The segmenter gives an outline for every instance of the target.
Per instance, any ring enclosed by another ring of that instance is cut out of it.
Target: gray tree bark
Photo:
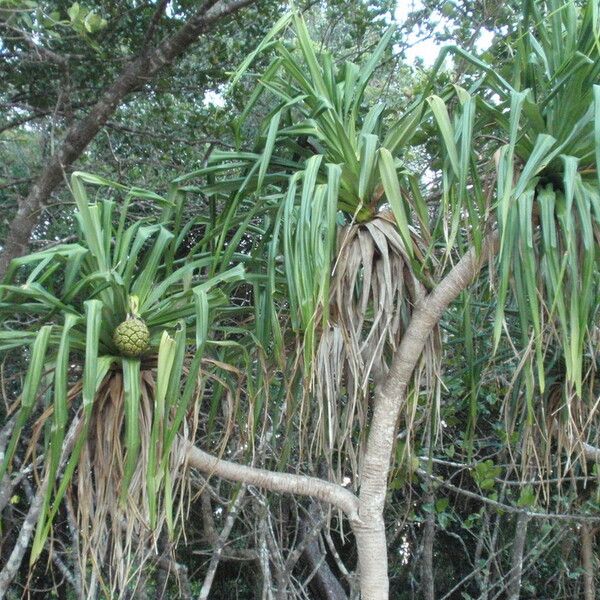
[[[486,237],[479,256],[473,249],[466,253],[451,271],[421,303],[414,312],[400,345],[393,358],[391,367],[386,379],[376,393],[374,410],[361,475],[359,501],[359,523],[354,527],[359,558],[361,592],[363,600],[389,600],[389,584],[387,570],[387,550],[383,515],[389,471],[396,427],[401,408],[405,402],[408,385],[429,336],[451,302],[468,286],[492,253],[496,250],[499,238],[495,231]]]
[[[509,574],[506,594],[507,600],[518,600],[520,594],[523,564],[523,557],[527,533],[527,528],[530,518],[526,512],[521,512],[517,518],[514,539],[512,548],[511,569]]]
[[[581,556],[584,573],[584,596],[585,600],[596,600],[595,577],[596,570],[594,564],[594,554],[593,550],[594,536],[595,532],[590,524],[584,523],[581,527]]]
[[[319,478],[271,471],[239,464],[218,458],[209,454],[193,445],[187,441],[183,441],[188,464],[204,473],[213,474],[232,481],[237,481],[253,485],[257,487],[277,492],[313,497],[333,505],[343,511],[349,519],[351,524],[356,522],[358,518],[358,500],[354,494],[340,485],[325,481]]]

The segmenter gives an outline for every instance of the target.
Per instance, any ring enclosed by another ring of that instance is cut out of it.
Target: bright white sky
[[[441,47],[431,40],[426,40],[409,48],[406,53],[408,63],[414,63],[417,58],[422,58],[425,67],[433,66]],[[409,13],[424,7],[420,0],[397,0],[397,7],[395,13],[395,18],[398,24],[402,25]],[[479,52],[486,50],[491,44],[493,37],[493,33],[483,28],[479,37],[475,44],[475,48]],[[444,17],[438,11],[431,14],[432,19],[441,23]],[[417,38],[415,34],[413,41]]]

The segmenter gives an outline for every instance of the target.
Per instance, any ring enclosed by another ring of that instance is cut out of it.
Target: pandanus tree
[[[285,15],[235,75],[231,85],[235,85],[259,53],[271,48],[277,56],[266,70],[234,128],[239,134],[250,111],[264,100],[270,110],[255,152],[213,152],[208,167],[179,178],[185,190],[196,190],[217,198],[230,198],[233,206],[252,194],[259,197],[256,210],[270,216],[271,256],[267,266],[270,285],[265,294],[264,322],[259,324],[264,346],[269,346],[268,331],[277,343],[281,335],[276,317],[282,306],[271,302],[274,292],[284,298],[302,357],[302,388],[317,401],[304,407],[307,423],[312,421],[311,410],[320,413],[317,439],[307,445],[333,468],[333,455],[351,457],[351,468],[357,484],[359,447],[364,446],[371,381],[387,372],[389,356],[397,347],[414,307],[426,293],[431,274],[431,258],[424,257],[431,239],[428,211],[416,178],[397,156],[402,155],[415,133],[424,110],[420,102],[390,125],[390,115],[384,104],[378,102],[364,114],[365,90],[383,57],[389,52],[393,29],[389,30],[362,66],[351,63],[337,66],[330,54],[317,52],[300,15]],[[291,23],[293,39],[281,40],[276,36]],[[433,380],[434,352],[426,363],[429,380]],[[189,180],[204,178],[206,183],[187,184]],[[337,476],[348,466],[337,463]],[[276,263],[277,252],[281,252],[283,264]],[[357,425],[363,434],[356,438]]]
[[[56,515],[68,490],[74,489],[79,529],[81,564],[94,564],[94,587],[100,582],[108,597],[125,590],[164,528],[173,536],[178,508],[183,500],[180,475],[183,455],[175,450],[182,435],[193,441],[201,382],[201,361],[211,318],[229,300],[220,286],[243,277],[242,265],[220,272],[211,254],[202,251],[190,255],[185,248],[185,231],[168,229],[181,219],[182,204],[176,193],[169,200],[141,189],[128,190],[92,175],[74,173],[71,182],[80,234],[78,243],[60,245],[13,261],[0,294],[4,326],[0,336],[0,346],[4,352],[27,347],[28,368],[1,474],[10,468],[23,431],[29,432],[28,453],[34,463],[42,454],[44,467],[37,499],[36,527],[30,561],[35,562],[46,545]],[[118,189],[124,194],[118,211],[115,202],[107,199],[89,203],[85,184],[92,184],[107,192]],[[157,205],[157,214],[130,216],[127,207],[135,197]],[[211,266],[218,269],[210,276],[205,276]]]
[[[597,5],[553,0],[543,4],[526,3],[522,28],[503,42],[512,58],[502,70],[457,48],[446,47],[419,97],[399,115],[381,102],[365,109],[365,92],[390,44],[389,32],[364,64],[337,65],[329,54],[317,50],[298,14],[285,15],[232,79],[235,86],[261,52],[271,50],[275,58],[261,76],[235,129],[242,140],[245,117],[262,107],[268,111],[262,134],[252,151],[213,152],[207,166],[178,178],[159,225],[129,224],[124,211],[115,225],[110,204],[88,205],[82,182],[99,183],[92,177],[76,174],[73,185],[85,244],[62,246],[15,261],[2,290],[3,349],[32,346],[7,466],[26,421],[36,415],[32,449],[44,448],[46,491],[34,545],[34,555],[40,551],[71,476],[76,473],[80,518],[100,565],[110,550],[116,559],[144,549],[163,524],[173,531],[173,503],[184,498],[178,483],[183,460],[205,472],[279,492],[312,496],[341,510],[351,525],[357,548],[361,595],[367,600],[389,597],[384,512],[390,478],[420,471],[414,445],[432,450],[441,434],[439,404],[446,346],[456,336],[465,346],[465,364],[471,375],[467,437],[475,436],[479,399],[474,373],[482,361],[473,355],[470,316],[475,304],[498,307],[481,322],[495,352],[509,348],[519,360],[505,397],[508,433],[502,441],[528,477],[534,468],[561,474],[599,459],[596,370],[600,188],[597,167],[600,150],[599,33]],[[246,449],[271,443],[271,470],[261,470],[213,456],[217,445],[204,441],[193,447],[203,347],[220,343],[226,326],[238,351],[226,359],[248,375],[236,416]],[[133,329],[142,319],[149,329],[149,349],[137,358],[117,349],[118,325]],[[465,84],[434,88],[439,67],[450,53],[471,67]],[[183,198],[205,198],[208,214],[184,222]],[[68,417],[81,414],[70,448],[64,452]],[[228,286],[237,286],[235,308],[221,306]],[[282,472],[292,462],[298,471],[318,470],[320,478]],[[424,156],[434,181],[427,183],[417,173]],[[243,275],[236,263],[245,263],[249,286],[234,282]],[[460,330],[439,328],[461,314]],[[34,319],[35,334],[15,314]],[[65,475],[55,488],[54,476],[63,467]],[[40,396],[47,398],[47,409],[40,414]],[[111,447],[101,443],[109,426]],[[92,467],[97,475],[91,484],[86,471]]]

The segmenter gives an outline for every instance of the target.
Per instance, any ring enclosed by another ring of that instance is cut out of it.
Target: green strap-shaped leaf
[[[420,103],[411,110],[405,113],[399,121],[390,128],[383,142],[383,146],[393,153],[396,149],[401,148],[408,144],[411,140],[416,132],[421,121],[423,112],[423,103]]]
[[[238,68],[231,79],[230,83],[231,87],[234,87],[250,66],[257,56],[271,45],[273,41],[280,33],[288,25],[292,18],[293,14],[289,12],[281,17],[275,24],[252,53],[250,53]]]
[[[180,320],[174,335],[175,351],[172,368],[170,374],[169,382],[165,398],[165,416],[170,415],[172,410],[177,407],[181,391],[183,370],[187,347],[187,330],[185,320]],[[163,438],[166,440],[167,429],[165,428],[163,432]]]
[[[326,225],[325,247],[324,264],[320,274],[322,278],[320,300],[323,312],[323,327],[328,326],[329,312],[329,294],[331,278],[332,264],[336,249],[336,217],[338,210],[337,206],[342,168],[338,165],[327,164],[328,171],[327,188],[326,213],[325,225]]]
[[[85,301],[86,315],[86,345],[82,392],[83,402],[82,406],[83,412],[81,431],[76,440],[67,464],[61,477],[59,486],[49,508],[44,528],[40,536],[40,540],[45,543],[54,519],[77,466],[82,449],[87,439],[91,414],[96,393],[114,360],[112,357],[98,357],[99,335],[101,320],[102,302],[95,300]]]
[[[365,204],[369,204],[375,178],[376,152],[379,139],[377,135],[371,134],[360,136],[360,167],[358,191],[359,200]]]
[[[66,314],[58,350],[54,375],[53,406],[53,417],[50,432],[50,446],[48,450],[47,470],[45,476],[49,479],[33,542],[30,559],[32,565],[42,551],[51,523],[51,500],[54,484],[63,450],[68,409],[67,401],[68,391],[68,381],[70,342],[70,332],[77,322],[79,317],[71,314]]]
[[[121,271],[123,280],[125,285],[131,287],[134,274],[138,266],[138,258],[143,248],[153,235],[160,231],[160,225],[144,225],[136,229],[136,233],[130,248],[124,248],[123,267],[119,262],[119,271]]]
[[[353,107],[353,121],[355,121],[366,87],[372,76],[375,70],[378,66],[384,53],[389,46],[392,37],[396,30],[395,26],[391,25],[381,38],[377,46],[365,63],[361,66],[356,87],[351,93],[354,98]],[[350,94],[350,89],[345,92]]]
[[[75,172],[71,177],[71,186],[73,195],[79,212],[78,217],[80,222],[83,235],[91,252],[97,263],[99,270],[105,271],[110,268],[105,251],[102,234],[99,221],[95,219],[91,210],[84,185],[83,186],[81,173]]]
[[[328,91],[323,78],[322,70],[314,50],[312,41],[303,18],[295,12],[293,16],[297,38],[303,55],[309,70],[313,85],[318,94],[327,98]]]
[[[409,230],[407,213],[401,193],[396,169],[393,157],[390,151],[386,148],[379,149],[379,169],[386,197],[390,205],[398,226],[399,231],[405,246],[407,252],[412,259],[414,254],[411,235]]]
[[[72,176],[72,179],[76,179],[80,181],[95,185],[121,190],[126,192],[134,198],[139,198],[153,201],[162,206],[169,206],[170,204],[168,200],[152,191],[136,187],[130,187],[117,182],[94,174],[79,171],[75,171]]]
[[[153,287],[146,300],[140,307],[142,312],[147,310],[166,296],[168,290],[178,283],[182,281],[187,277],[198,271],[202,268],[210,265],[212,261],[212,256],[206,256],[196,260],[190,261]]]
[[[140,445],[139,420],[139,414],[141,390],[140,374],[140,360],[132,358],[122,358],[123,374],[124,395],[125,415],[125,443],[126,453],[125,464],[122,483],[121,500],[124,501],[128,491],[128,487],[137,465]]]
[[[196,348],[201,349],[203,348],[208,336],[208,318],[209,308],[206,290],[202,288],[198,287],[193,290],[194,301],[196,316]]]
[[[131,292],[139,297],[140,304],[143,305],[151,289],[159,268],[166,253],[169,245],[173,240],[175,235],[166,229],[161,227],[160,232],[148,257],[140,273],[131,286]]]
[[[83,385],[82,392],[84,413],[91,413],[91,410],[98,385],[98,356],[99,338],[102,316],[102,302],[98,300],[89,300],[84,303],[86,312],[86,348],[83,378]]]
[[[460,173],[460,169],[458,152],[456,147],[454,130],[452,126],[446,105],[440,96],[432,95],[427,99],[441,134],[444,144],[444,148],[449,159],[454,173],[458,177]]]
[[[157,518],[158,495],[162,476],[161,470],[157,469],[163,449],[162,448],[163,434],[165,430],[165,413],[166,397],[176,352],[176,342],[167,332],[163,331],[159,347],[156,386],[153,415],[148,454],[148,461],[146,473],[146,482],[149,510],[149,519],[151,528],[155,527]]]
[[[510,205],[514,183],[514,161],[515,149],[518,139],[519,126],[522,109],[527,96],[527,92],[512,92],[511,97],[509,128],[509,144],[501,148],[501,153],[497,168],[498,172],[499,216],[502,231],[506,222]]]
[[[257,191],[261,190],[267,170],[269,166],[275,143],[281,117],[281,113],[279,110],[271,119],[262,155],[261,155],[259,171],[258,172]]]
[[[50,463],[52,476],[56,471],[62,450],[62,445],[64,438],[64,431],[67,420],[68,404],[67,406],[69,358],[71,338],[70,332],[79,319],[76,315],[68,314],[65,317],[65,321],[58,350],[54,378],[53,416],[52,435],[52,447],[50,450]]]
[[[595,112],[594,117],[594,140],[596,164],[596,173],[600,184],[600,85],[593,85],[594,108]]]
[[[529,184],[531,180],[535,176],[546,167],[553,156],[552,149],[556,143],[556,139],[549,135],[541,134],[537,138],[533,149],[522,171],[514,191],[514,196],[519,197],[524,191]]]
[[[45,359],[52,326],[47,325],[40,328],[33,344],[30,361],[24,383],[20,401],[20,409],[17,415],[14,429],[3,461],[0,466],[0,481],[2,480],[13,458],[20,436],[22,430],[34,406],[40,383],[43,369],[46,363]]]

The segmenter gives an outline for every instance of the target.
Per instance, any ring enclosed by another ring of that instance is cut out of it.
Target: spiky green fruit
[[[128,357],[137,357],[143,354],[149,348],[149,339],[150,335],[149,330],[144,321],[138,318],[129,318],[117,326],[113,334],[113,340],[115,345],[121,354]]]

